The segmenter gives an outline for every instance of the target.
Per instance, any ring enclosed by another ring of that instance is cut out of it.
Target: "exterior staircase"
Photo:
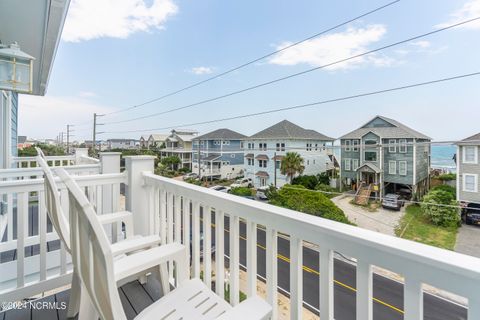
[[[367,205],[369,201],[371,194],[372,190],[372,186],[371,184],[367,186],[366,184],[361,184],[359,188],[356,193],[355,198],[355,203],[359,205]]]

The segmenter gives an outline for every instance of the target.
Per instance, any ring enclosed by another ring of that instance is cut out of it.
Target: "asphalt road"
[[[355,319],[356,313],[356,295],[355,290],[356,274],[355,265],[335,258],[334,265],[334,316],[336,320],[348,320]],[[403,319],[403,284],[376,274],[373,275],[373,320],[392,320]],[[319,255],[317,251],[304,246],[303,251],[303,292],[304,306],[318,314],[319,300]],[[459,305],[430,294],[424,293],[424,320],[454,320],[467,319],[467,309]],[[279,291],[288,292],[290,283],[289,277],[290,273],[289,254],[289,240],[278,237],[278,281]],[[258,275],[264,278],[266,269],[265,232],[257,228],[257,251]],[[246,267],[246,226],[240,222],[240,264]],[[225,217],[225,246],[226,264],[228,267],[229,243],[229,220]],[[214,242],[215,233],[212,228],[212,241]],[[211,221],[214,223],[214,216]]]

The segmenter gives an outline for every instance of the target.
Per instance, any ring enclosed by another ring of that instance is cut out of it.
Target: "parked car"
[[[229,187],[233,188],[240,187],[245,187],[252,188],[253,186],[253,182],[251,178],[240,178],[242,179],[238,179]]]
[[[191,172],[193,173],[188,173],[183,176],[183,180],[196,179],[198,178],[198,174],[196,173]]]
[[[256,189],[256,197],[261,200],[268,200],[267,193],[268,189],[269,191],[270,186],[264,186]]]
[[[470,203],[465,209],[465,223],[468,225],[480,225],[480,204],[472,203]]]
[[[399,211],[404,204],[404,201],[402,200],[400,195],[394,194],[386,194],[383,199],[382,202],[382,207],[388,209],[393,209]]]
[[[218,185],[214,186],[213,186],[208,189],[211,189],[217,191],[226,193],[230,193],[231,188],[226,186]]]

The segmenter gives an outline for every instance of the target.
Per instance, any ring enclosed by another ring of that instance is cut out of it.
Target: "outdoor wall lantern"
[[[33,65],[33,61],[35,58],[21,51],[19,46],[16,42],[8,46],[0,44],[0,89],[13,91],[21,93],[32,93]]]

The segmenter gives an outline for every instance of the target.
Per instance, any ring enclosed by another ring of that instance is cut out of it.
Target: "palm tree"
[[[292,180],[295,175],[303,173],[305,168],[304,163],[304,159],[296,152],[287,152],[284,158],[282,159],[281,164],[280,170],[282,174],[287,176],[287,179],[290,184]]]

